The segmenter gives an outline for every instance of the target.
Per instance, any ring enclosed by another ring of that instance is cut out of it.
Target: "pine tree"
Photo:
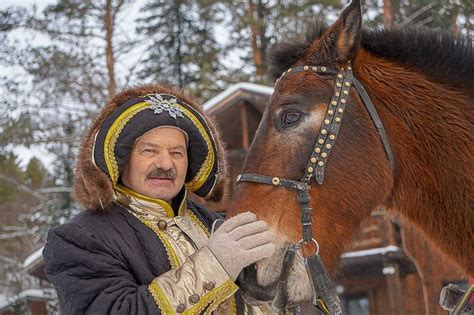
[[[342,7],[341,1],[337,0],[328,0],[316,2],[308,0],[287,1],[283,0],[278,1],[262,0],[235,0],[228,7],[228,14],[233,17],[229,22],[229,27],[233,35],[230,43],[228,49],[244,50],[241,60],[245,66],[234,69],[237,72],[247,71],[247,80],[263,83],[267,83],[265,76],[267,65],[267,55],[269,50],[275,43],[288,37],[303,36],[309,24],[316,18],[325,20],[327,15],[335,10]]]
[[[196,95],[207,97],[220,88],[216,79],[216,75],[221,67],[218,59],[221,52],[214,35],[214,27],[219,21],[220,9],[215,1],[197,0],[170,1],[162,0],[153,0],[141,8],[141,17],[137,20],[138,26],[137,31],[146,36],[146,49],[148,53],[142,64],[140,72],[141,78],[156,81],[162,81],[193,90]]]

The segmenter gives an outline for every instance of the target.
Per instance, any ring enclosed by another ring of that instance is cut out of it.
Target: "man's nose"
[[[163,169],[168,170],[173,168],[173,162],[171,158],[171,155],[166,151],[162,151],[155,159],[155,166]]]

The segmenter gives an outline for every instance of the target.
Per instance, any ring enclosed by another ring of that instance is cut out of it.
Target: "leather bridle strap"
[[[312,235],[312,209],[310,205],[310,183],[313,176],[318,184],[322,185],[324,180],[324,174],[327,163],[337,138],[349,96],[351,87],[355,87],[376,128],[391,166],[393,175],[395,171],[395,162],[392,150],[382,122],[370,98],[362,84],[354,77],[350,63],[346,67],[342,67],[339,71],[334,68],[323,66],[300,66],[289,69],[283,73],[276,83],[290,74],[297,72],[301,72],[336,75],[334,92],[328,104],[326,113],[308,160],[303,177],[298,181],[277,177],[254,174],[242,174],[237,177],[237,184],[243,182],[251,182],[287,188],[297,191],[297,197],[301,210],[302,238],[300,242],[291,245],[292,250],[296,251],[299,257],[303,259],[309,276],[313,291],[313,304],[326,314],[342,314],[341,304],[331,279],[319,255],[319,245]],[[300,252],[302,246],[309,242],[314,242],[318,248],[313,255],[303,258]]]
[[[265,184],[275,186],[279,186],[299,191],[309,191],[310,187],[308,183],[304,183],[297,181],[275,177],[267,176],[263,175],[245,174],[241,174],[237,176],[237,182],[252,182]]]
[[[391,164],[392,174],[394,174],[395,168],[395,161],[391,147],[384,127],[382,122],[367,92],[364,87],[358,79],[354,77],[353,79],[353,83],[367,110],[374,124],[379,135],[381,141],[384,147],[385,152],[390,163]]]

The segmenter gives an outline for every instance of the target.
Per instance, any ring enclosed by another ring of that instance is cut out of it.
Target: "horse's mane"
[[[375,55],[413,68],[435,80],[451,86],[458,87],[470,91],[474,91],[474,52],[471,40],[465,36],[454,37],[447,32],[422,28],[416,29],[390,30],[363,30],[362,37],[362,48]],[[315,21],[309,26],[305,39],[289,41],[279,44],[272,49],[269,56],[269,74],[274,80],[297,61],[314,40],[318,39],[327,28],[321,21]]]

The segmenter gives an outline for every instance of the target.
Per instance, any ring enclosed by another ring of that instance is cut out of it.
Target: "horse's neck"
[[[424,232],[433,243],[470,274],[474,274],[474,228],[473,201],[474,175],[473,148],[474,112],[468,98],[470,91],[460,91],[429,80],[427,76],[414,72],[410,72],[401,66],[372,57],[367,53],[361,52],[356,63],[356,74],[366,88],[374,103],[385,126],[396,161],[396,170],[394,176],[394,185],[387,207],[396,211]]]

